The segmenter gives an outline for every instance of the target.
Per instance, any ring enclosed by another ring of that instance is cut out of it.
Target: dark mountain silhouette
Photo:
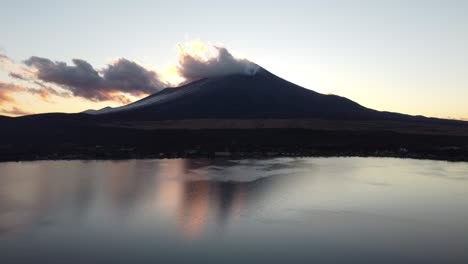
[[[311,119],[334,120],[379,121],[410,121],[448,123],[465,123],[462,121],[448,120],[407,115],[396,113],[376,111],[365,107],[346,98],[334,95],[326,95],[298,86],[275,75],[262,68],[254,75],[233,75],[199,80],[176,88],[168,88],[128,105],[115,108],[108,107],[98,110],[89,110],[76,114],[69,114],[53,113],[25,116],[14,119],[24,122],[38,121],[50,123],[59,122],[75,122],[100,123],[109,121],[116,122],[176,120],[187,119]],[[0,122],[6,119],[0,117]]]
[[[108,108],[97,111],[87,111],[88,114],[100,115],[99,119],[126,120],[167,120],[208,118],[225,119],[286,118],[311,118],[341,120],[387,120],[391,119],[406,120],[413,120],[421,118],[392,113],[375,111],[364,107],[346,98],[334,95],[324,95],[291,83],[272,74],[264,69],[260,69],[255,75],[234,75],[200,80],[177,88],[168,88],[127,106],[112,109]]]
[[[256,155],[263,153],[277,153],[275,155],[325,155],[398,156],[435,159],[468,160],[468,122],[430,118],[378,111],[364,107],[344,97],[321,94],[298,86],[261,69],[254,75],[233,75],[199,80],[176,88],[167,88],[134,103],[118,108],[107,107],[100,110],[91,110],[75,114],[53,113],[26,116],[15,118],[0,117],[0,160],[49,159],[67,159],[175,157],[212,157],[218,151]]]

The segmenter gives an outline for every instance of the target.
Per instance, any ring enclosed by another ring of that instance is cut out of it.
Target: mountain
[[[106,107],[105,107],[101,109],[97,110],[91,109],[81,112],[81,113],[94,115],[97,114],[101,114],[111,110],[115,108],[113,108],[108,106]]]
[[[346,98],[333,95],[324,95],[288,82],[261,68],[255,75],[233,75],[199,80],[176,88],[168,88],[126,106],[87,111],[75,114],[51,113],[11,118],[0,118],[0,160],[51,159],[88,159],[202,157],[214,157],[218,152],[237,153],[240,157],[265,155],[324,156],[336,155],[367,156],[390,156],[468,161],[468,122],[430,118],[378,111],[364,107]]]
[[[98,116],[99,119],[143,121],[191,119],[257,119],[262,118],[269,119],[308,118],[342,120],[386,120],[390,119],[409,120],[417,118],[394,113],[380,112],[366,108],[346,98],[334,95],[324,95],[291,83],[276,76],[264,69],[260,69],[255,75],[234,75],[200,80],[182,86],[178,88],[167,88],[141,100],[125,106],[116,108],[107,108],[95,111],[87,111],[86,113]]]
[[[461,121],[447,120],[406,115],[397,113],[383,112],[367,108],[346,98],[334,95],[326,95],[298,86],[275,75],[260,67],[255,75],[246,75],[240,74],[202,79],[174,88],[167,88],[131,104],[116,108],[108,107],[98,110],[89,110],[76,114],[55,114],[51,113],[19,117],[24,122],[38,120],[50,123],[59,122],[70,122],[103,123],[155,121],[176,120],[192,120],[209,119],[216,120],[239,119],[243,120],[266,119],[286,119],[290,120],[307,119],[354,121],[412,121],[436,123],[467,123]]]

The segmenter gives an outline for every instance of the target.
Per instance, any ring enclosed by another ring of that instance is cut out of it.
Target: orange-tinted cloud
[[[27,93],[41,97],[41,99],[46,100],[52,95],[63,97],[69,97],[70,95],[66,93],[59,92],[41,83],[37,83],[41,88],[33,88],[13,83],[6,83],[0,81],[0,105],[7,103],[15,103],[16,101],[13,95],[16,93]]]
[[[58,61],[53,61],[47,58],[33,56],[23,62],[25,64],[18,64],[4,54],[0,54],[0,70],[7,71],[10,78],[16,79],[19,84],[10,84],[9,88],[4,91],[0,91],[1,95],[0,101],[15,101],[11,95],[15,92],[27,92],[38,96],[47,101],[50,95],[67,98],[70,97],[80,97],[94,102],[111,101],[126,104],[131,103],[131,98],[145,96],[159,91],[168,86],[169,80],[172,85],[177,85],[182,83],[204,78],[209,78],[234,74],[245,74],[250,75],[255,74],[259,66],[245,59],[235,57],[224,47],[199,41],[192,41],[184,44],[179,44],[178,64],[169,68],[170,70],[159,74],[125,58],[121,58],[101,69],[97,69],[85,60],[79,59],[73,59],[71,64]],[[21,84],[27,84],[31,89]]]
[[[31,112],[29,112],[19,108],[15,106],[14,106],[9,109],[0,109],[0,113],[8,115],[18,116],[34,114]]]
[[[12,95],[14,93],[23,92],[27,90],[24,87],[9,83],[0,82],[0,105],[4,103],[11,103],[16,101]]]
[[[96,71],[88,62],[81,60],[73,60],[75,66],[69,66],[61,62],[53,62],[44,58],[32,57],[25,62],[29,68],[18,64],[5,55],[0,54],[0,69],[9,72],[9,77],[17,80],[21,83],[27,83],[27,86],[14,83],[2,83],[0,102],[14,102],[13,93],[22,92],[26,92],[41,97],[41,99],[48,101],[51,95],[64,98],[69,98],[73,96],[78,96],[93,101],[114,101],[123,104],[131,103],[131,100],[124,94],[129,94],[135,96],[142,96],[150,94],[164,86],[158,80],[155,73],[147,70],[135,63],[122,58],[101,71]],[[56,87],[51,87],[47,83],[54,85]]]
[[[68,92],[64,91],[58,91],[58,90],[46,85],[42,82],[36,79],[34,72],[27,68],[17,63],[4,54],[0,54],[0,70],[9,72],[9,77],[17,80],[21,83],[5,82],[0,81],[0,104],[5,103],[14,103],[15,101],[13,94],[18,93],[25,92],[30,94],[39,96],[42,99],[47,101],[51,95],[68,98],[72,95]],[[22,83],[28,83],[27,85],[23,85]]]
[[[129,100],[124,94],[136,96],[148,95],[163,89],[166,85],[159,80],[156,73],[145,68],[132,61],[122,58],[113,63],[108,65],[105,69],[99,71],[86,61],[79,59],[72,60],[73,65],[69,65],[63,62],[55,62],[48,59],[34,56],[25,61],[26,65],[35,69],[36,78],[44,82],[55,84],[69,91],[75,96],[84,98],[93,101],[115,101],[128,104]]]
[[[10,73],[10,77],[17,78],[15,77],[27,78],[34,77],[34,73],[27,68],[22,65],[17,63],[10,58],[4,54],[0,54],[0,70],[5,71]]]

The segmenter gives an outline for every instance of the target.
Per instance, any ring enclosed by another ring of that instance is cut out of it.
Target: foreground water
[[[0,263],[174,263],[179,262],[202,263],[237,263],[254,262],[287,263],[316,261],[320,263],[468,263],[468,163],[369,158],[312,158],[296,159],[283,158],[266,160],[147,160],[115,161],[56,161],[9,163],[0,163]]]

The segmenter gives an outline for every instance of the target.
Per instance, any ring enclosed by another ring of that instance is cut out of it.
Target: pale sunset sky
[[[46,74],[41,67],[56,67],[61,62],[74,67],[73,59],[85,60],[84,65],[100,76],[120,58],[124,58],[141,66],[145,73],[155,73],[162,83],[175,85],[179,80],[176,70],[180,53],[178,43],[194,49],[194,53],[203,53],[205,46],[225,46],[234,56],[252,61],[286,80],[321,93],[331,93],[346,97],[370,108],[407,114],[460,119],[468,119],[468,1],[396,0],[350,1],[247,1],[243,0],[229,1],[115,1],[61,1],[43,0],[39,1],[1,0],[2,14],[0,28],[0,115],[14,116],[29,113],[60,112],[72,112],[122,105],[119,95],[133,88],[125,86],[126,90],[112,89],[111,96],[91,97],[86,93],[78,93],[75,84],[81,89],[94,89],[96,85],[86,86],[87,82],[71,83]],[[132,101],[149,94],[153,86],[136,94],[127,93],[124,99]],[[33,56],[47,59],[47,63],[34,61]]]

